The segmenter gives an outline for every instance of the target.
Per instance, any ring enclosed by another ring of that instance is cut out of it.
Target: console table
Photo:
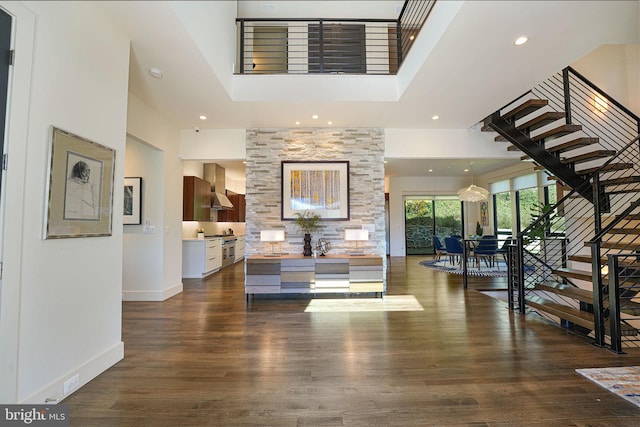
[[[383,260],[381,256],[373,255],[356,256],[344,255],[328,255],[315,258],[298,255],[283,255],[279,257],[253,255],[245,258],[245,292],[247,296],[255,294],[316,293],[374,293],[382,295],[385,291]]]

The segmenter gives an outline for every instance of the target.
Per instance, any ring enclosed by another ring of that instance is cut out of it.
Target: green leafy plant
[[[315,231],[319,230],[321,228],[319,215],[308,210],[302,213],[295,213],[296,218],[294,221],[300,232],[306,234],[310,234]]]
[[[551,224],[556,217],[556,213],[551,213],[541,221],[539,220],[552,210],[552,205],[548,204],[540,204],[536,206],[532,206],[531,210],[532,224],[535,224],[523,235],[525,244],[528,244],[534,241],[544,239],[550,230]]]

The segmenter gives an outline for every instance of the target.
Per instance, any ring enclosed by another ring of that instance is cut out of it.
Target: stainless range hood
[[[224,193],[225,189],[225,169],[214,163],[204,163],[204,174],[203,176],[206,181],[210,182],[212,186],[211,201],[211,210],[229,210],[234,209],[233,205]]]

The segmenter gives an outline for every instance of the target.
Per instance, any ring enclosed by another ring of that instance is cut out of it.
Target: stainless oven
[[[222,268],[226,267],[234,263],[235,257],[235,246],[237,239],[236,237],[227,235],[228,236],[223,236],[222,249]]]

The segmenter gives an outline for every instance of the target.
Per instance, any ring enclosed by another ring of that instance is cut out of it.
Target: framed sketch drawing
[[[52,126],[49,179],[48,186],[48,202],[45,239],[102,236],[112,235],[113,186],[115,155],[114,150]]]
[[[318,215],[324,220],[349,220],[350,215],[349,204],[349,161],[282,161],[281,220],[295,220],[295,214],[310,211]]]
[[[141,203],[142,177],[124,177],[124,191],[123,214],[123,224],[141,224]]]

